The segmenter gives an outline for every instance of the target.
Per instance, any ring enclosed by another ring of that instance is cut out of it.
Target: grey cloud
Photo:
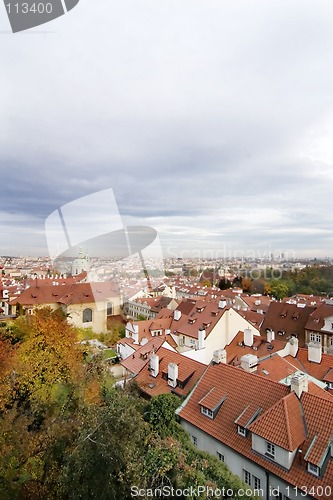
[[[107,187],[113,187],[123,219],[145,225],[160,226],[166,240],[175,242],[180,248],[191,240],[199,247],[223,245],[226,239],[235,245],[288,244],[300,249],[317,248],[329,252],[331,244],[330,235],[316,233],[317,229],[332,229],[329,216],[331,181],[323,176],[311,177],[315,163],[303,155],[311,129],[319,130],[333,112],[332,27],[332,5],[326,1],[282,2],[199,0],[158,2],[143,0],[138,6],[126,0],[119,3],[99,0],[97,9],[87,2],[54,23],[55,33],[29,37],[4,38],[0,51],[3,64],[1,84],[0,155],[2,194],[0,204],[7,236],[6,248],[16,248],[19,240],[11,232],[10,213],[30,214],[33,219],[31,228],[42,249],[46,248],[41,233],[46,216],[58,207],[72,200]],[[309,237],[287,231],[301,226],[309,229]],[[274,210],[275,218],[265,221],[267,210]]]

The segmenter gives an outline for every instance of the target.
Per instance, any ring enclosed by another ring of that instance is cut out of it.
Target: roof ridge
[[[282,399],[283,406],[285,414],[287,435],[289,448],[293,450],[292,435],[291,436],[290,422],[289,413],[287,404],[288,396],[291,396],[296,393],[293,393],[292,392],[286,396]],[[291,398],[292,397],[288,398],[291,399]]]

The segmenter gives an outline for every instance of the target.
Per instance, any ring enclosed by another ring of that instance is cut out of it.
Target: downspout
[[[265,473],[266,471],[266,500],[269,500],[270,497],[269,492],[269,473],[266,469]]]

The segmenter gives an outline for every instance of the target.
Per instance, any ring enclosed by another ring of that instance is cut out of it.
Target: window
[[[308,463],[307,470],[312,474],[318,477],[320,475],[320,471],[319,467],[309,462]]]
[[[249,471],[248,473],[248,471],[244,469],[243,471],[244,477],[244,482],[249,485],[251,486],[251,475]]]
[[[260,490],[261,488],[261,479],[253,475],[248,471],[244,469],[243,468],[243,472],[244,482],[250,486],[251,486],[256,490]]]
[[[330,347],[333,347],[333,337],[332,335],[329,339],[329,343]]]
[[[191,440],[194,445],[197,446],[197,438],[195,436],[191,436]]]
[[[92,322],[92,309],[88,308],[85,308],[83,312],[83,323]]]
[[[190,344],[194,345],[195,344],[195,340],[191,339],[190,342]]]
[[[322,336],[319,334],[311,333],[310,336],[310,341],[313,342],[315,341],[321,343],[322,339]]]
[[[275,448],[274,444],[270,443],[271,442],[266,442],[266,450],[265,454],[270,458],[274,459],[275,457]]]
[[[217,451],[217,456],[220,461],[225,462],[225,457],[222,453],[218,452]]]
[[[261,483],[261,482],[259,478],[255,476],[252,476],[252,480],[254,489],[258,489],[259,491]]]
[[[213,411],[203,406],[201,408],[201,413],[213,419],[214,415]]]
[[[246,437],[246,429],[244,427],[240,426],[238,426],[238,434],[244,437]]]
[[[113,313],[113,304],[110,302],[108,302],[107,305],[107,316],[111,316]]]

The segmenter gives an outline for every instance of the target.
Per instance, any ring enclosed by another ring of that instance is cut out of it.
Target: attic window
[[[320,468],[316,465],[309,462],[308,461],[307,468],[308,472],[309,472],[317,477],[321,476],[320,475]]]
[[[285,335],[285,330],[278,330],[278,335],[283,336],[281,335]]]
[[[287,311],[285,310],[281,312],[281,317],[286,317],[287,315]]]
[[[243,427],[239,425],[238,424],[237,429],[238,434],[244,437],[246,437],[246,429]]]
[[[31,297],[35,299],[36,297],[37,299],[37,296],[33,294],[31,294]]]
[[[300,313],[294,313],[292,317],[295,321],[296,320],[300,317]]]
[[[196,318],[192,318],[191,319],[190,318],[188,322],[190,323],[188,324],[194,324],[196,320]]]
[[[270,458],[274,460],[275,458],[275,445],[271,443],[266,441],[266,448],[265,455]]]
[[[214,412],[211,410],[203,406],[201,406],[201,413],[207,416],[212,419],[214,418]]]

